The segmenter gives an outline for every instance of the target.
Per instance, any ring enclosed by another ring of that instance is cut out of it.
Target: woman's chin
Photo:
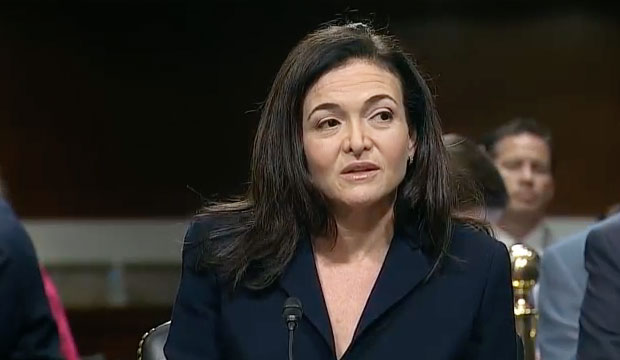
[[[362,194],[352,194],[349,196],[343,196],[335,199],[334,203],[339,207],[348,209],[352,211],[355,211],[367,208],[371,208],[379,206],[384,203],[388,202],[389,195],[382,194],[364,193]]]

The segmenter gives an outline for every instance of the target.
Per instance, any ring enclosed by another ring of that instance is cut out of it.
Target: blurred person
[[[585,266],[588,276],[586,289],[581,308],[579,320],[579,334],[577,350],[577,360],[608,360],[620,358],[620,214],[616,214],[603,221],[592,229],[587,235],[585,247]]]
[[[547,248],[541,260],[539,283],[540,288],[538,301],[539,318],[537,340],[543,360],[568,360],[575,359],[579,334],[579,316],[588,278],[584,262],[584,256],[586,240],[588,232],[600,225],[596,224],[580,232],[561,240]],[[614,207],[610,207],[600,221],[618,212]]]
[[[532,119],[517,118],[497,128],[483,139],[483,145],[492,158],[504,180],[509,196],[508,206],[500,219],[495,225],[495,233],[498,239],[503,242],[509,247],[516,243],[523,243],[536,251],[541,255],[546,247],[555,241],[550,229],[544,220],[547,207],[554,195],[554,181],[552,171],[552,151],[550,131]]]
[[[588,230],[583,231],[568,237],[548,247],[542,257],[540,265],[538,303],[539,319],[537,337],[537,343],[543,360],[569,360],[575,358],[579,329],[578,319],[587,280],[587,275],[584,265],[584,255],[585,241]]]
[[[51,312],[57,327],[59,340],[60,352],[64,360],[79,360],[79,355],[77,349],[61,299],[51,277],[43,266],[39,263],[39,269],[43,286],[44,292],[49,304]],[[4,207],[9,211],[11,220],[17,222],[16,226],[20,228],[20,231],[25,231],[6,200],[6,190],[0,177],[0,200],[4,202]],[[27,243],[25,246],[32,247],[30,237],[24,232],[23,237]]]
[[[60,352],[65,360],[79,360],[79,355],[65,311],[61,298],[51,277],[43,266],[39,266],[46,296],[50,305],[51,311],[57,326],[60,344]]]
[[[0,359],[18,360],[61,359],[57,326],[46,297],[35,251],[30,239],[8,203],[0,196]]]
[[[365,24],[330,25],[306,36],[287,56],[264,103],[253,149],[248,194],[238,202],[214,203],[193,221],[185,237],[182,272],[165,351],[168,360],[215,359],[267,359],[288,357],[302,360],[341,359],[453,359],[504,360],[517,359],[509,255],[503,244],[453,218],[453,199],[440,127],[431,92],[411,59],[401,50],[392,37],[379,34]],[[282,317],[283,304],[292,297],[298,298],[304,311],[295,328],[294,345]]]
[[[470,216],[482,221],[487,221],[493,223],[497,222],[501,217],[507,204],[508,195],[502,178],[489,155],[473,141],[459,134],[449,133],[442,136],[448,155],[448,164],[454,183],[457,199],[456,212],[462,216]]]

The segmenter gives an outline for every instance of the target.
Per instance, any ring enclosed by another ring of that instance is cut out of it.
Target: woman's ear
[[[417,140],[416,135],[414,132],[409,138],[408,147],[408,158],[410,159],[410,163],[413,158],[415,154],[417,144]]]

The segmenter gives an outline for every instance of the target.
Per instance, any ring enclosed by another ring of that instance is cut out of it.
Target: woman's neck
[[[384,256],[390,244],[394,231],[394,219],[393,202],[382,206],[374,206],[365,208],[343,209],[334,213],[337,231],[337,236],[335,240],[324,237],[317,238],[315,242],[315,249],[318,254],[338,262],[350,262],[371,256]]]

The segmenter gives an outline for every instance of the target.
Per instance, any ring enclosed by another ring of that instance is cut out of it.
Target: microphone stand
[[[300,300],[294,297],[288,297],[284,304],[282,315],[284,319],[286,326],[288,330],[288,359],[293,360],[293,354],[294,332],[297,326],[299,321],[302,317],[303,312],[301,302]]]

